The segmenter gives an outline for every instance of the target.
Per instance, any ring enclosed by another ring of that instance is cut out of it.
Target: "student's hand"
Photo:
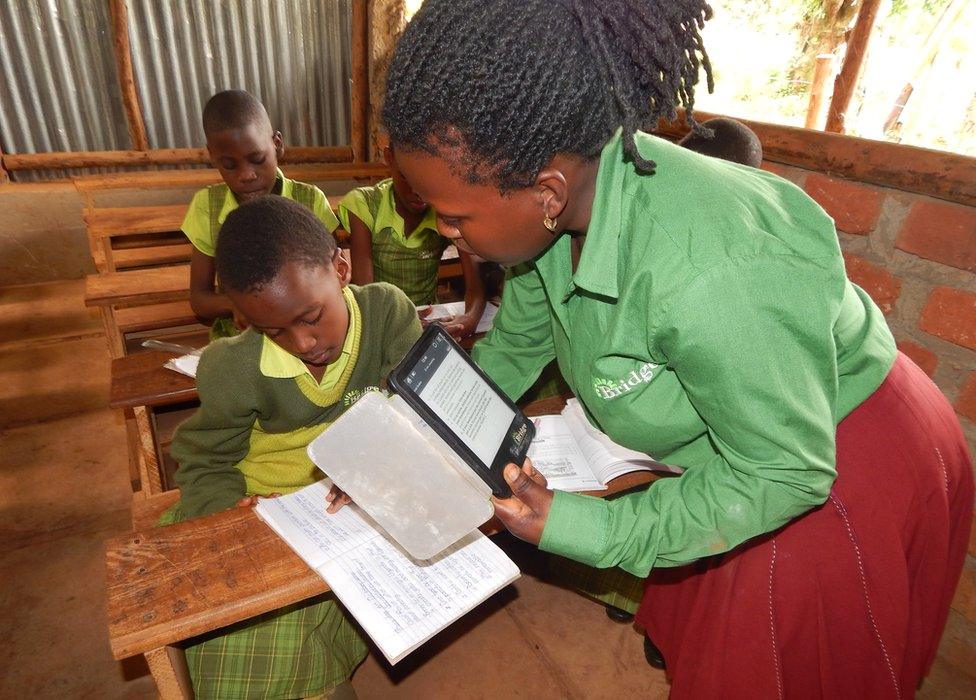
[[[545,477],[535,469],[530,460],[526,459],[521,469],[516,464],[510,464],[505,467],[504,476],[512,491],[512,496],[506,499],[492,498],[495,514],[511,533],[523,540],[536,545],[540,542],[553,498],[553,491],[548,489]]]
[[[343,491],[333,484],[325,498],[330,504],[327,508],[327,513],[334,514],[345,505],[353,502],[351,498]]]
[[[238,500],[235,506],[242,508],[255,506],[260,498],[276,498],[281,496],[282,494],[275,492],[266,496],[248,495]]]
[[[462,314],[446,320],[441,321],[442,327],[456,340],[460,340],[474,334],[478,323],[478,318],[468,314]]]
[[[431,323],[436,322],[427,319],[433,311],[433,309],[430,305],[425,308],[417,310],[418,316],[420,320],[422,327],[425,328]]]

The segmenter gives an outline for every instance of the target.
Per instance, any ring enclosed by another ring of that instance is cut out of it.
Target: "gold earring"
[[[543,220],[543,224],[547,230],[548,230],[552,233],[555,233],[557,225],[557,220],[549,217],[547,214]]]

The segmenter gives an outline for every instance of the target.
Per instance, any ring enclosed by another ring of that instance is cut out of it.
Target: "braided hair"
[[[494,182],[502,191],[528,186],[557,152],[595,158],[618,127],[622,127],[624,153],[640,172],[653,173],[655,164],[638,153],[633,134],[642,127],[655,125],[660,118],[676,119],[678,106],[684,106],[693,130],[702,130],[691,116],[700,68],[705,70],[709,92],[713,87],[711,68],[699,31],[713,12],[705,0],[426,0],[401,37],[389,68],[382,118],[394,147],[438,153],[443,146],[463,146],[478,162],[454,165],[472,182]]]

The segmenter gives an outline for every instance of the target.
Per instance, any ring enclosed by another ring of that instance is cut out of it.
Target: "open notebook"
[[[536,469],[546,476],[550,488],[566,491],[591,491],[607,489],[607,482],[626,473],[637,471],[658,471],[681,473],[681,469],[658,462],[646,454],[629,449],[614,442],[590,423],[577,399],[570,399],[561,414],[541,416],[535,419],[536,434],[528,453]]]
[[[256,512],[300,557],[326,581],[339,600],[359,623],[390,663],[394,664],[466,613],[519,577],[519,569],[489,538],[475,530],[430,560],[414,560],[387,538],[381,529],[355,505],[347,506],[331,516],[325,512],[328,480],[323,480],[286,496],[258,501]]]

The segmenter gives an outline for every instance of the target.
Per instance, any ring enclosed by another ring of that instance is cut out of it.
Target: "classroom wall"
[[[929,374],[953,404],[963,426],[971,450],[976,457],[976,208],[877,186],[835,178],[820,173],[768,162],[763,167],[798,184],[834,218],[849,277],[870,294],[885,314],[900,349]],[[976,670],[976,536],[973,532],[960,585],[954,598],[941,650],[944,657],[962,672],[973,675]]]

